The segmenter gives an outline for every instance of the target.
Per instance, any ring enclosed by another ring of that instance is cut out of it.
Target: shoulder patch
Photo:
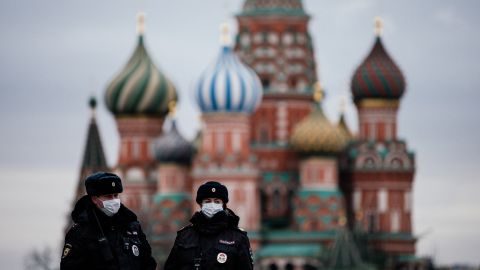
[[[61,258],[63,259],[68,256],[72,248],[72,245],[67,243],[68,244],[65,244],[63,251],[62,256]]]

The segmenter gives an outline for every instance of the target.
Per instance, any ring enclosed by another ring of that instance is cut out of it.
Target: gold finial
[[[346,108],[346,97],[342,95],[340,101],[340,112],[341,114],[345,114]]]
[[[375,35],[377,36],[381,36],[383,32],[383,20],[380,18],[382,17],[376,16],[374,20],[375,30]]]
[[[227,24],[226,22],[221,24],[220,31],[221,32],[220,41],[223,46],[230,46],[231,42],[229,27],[228,22]]]
[[[313,98],[315,102],[320,103],[324,98],[324,92],[321,86],[320,82],[316,82],[314,85],[314,91]]]
[[[137,15],[137,29],[136,27],[137,33],[138,35],[143,36],[143,35],[145,31],[145,13],[143,12],[139,12]]]
[[[175,115],[176,111],[176,101],[174,100],[170,101],[169,101],[168,105],[169,113],[170,117],[173,117]]]

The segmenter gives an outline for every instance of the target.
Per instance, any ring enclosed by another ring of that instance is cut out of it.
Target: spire
[[[344,96],[342,96],[340,103],[340,118],[338,123],[337,126],[341,133],[344,137],[346,141],[351,141],[349,140],[353,139],[353,135],[348,126],[345,119],[346,105],[346,97]]]
[[[99,131],[97,126],[96,121],[95,111],[97,103],[96,99],[93,95],[89,100],[89,106],[91,110],[91,119],[88,127],[86,144],[85,145],[83,159],[81,165],[79,178],[72,203],[72,210],[77,200],[85,194],[84,179],[89,175],[95,172],[100,171],[109,171],[103,149],[102,143],[100,138]],[[72,220],[68,215],[65,230],[67,230],[72,224]]]
[[[96,122],[95,111],[97,102],[95,97],[91,97],[89,101],[89,105],[91,109],[92,115],[89,126],[87,136],[87,141],[85,147],[83,160],[81,170],[91,170],[93,171],[107,168],[107,165],[99,133],[98,128]]]
[[[332,270],[340,269],[363,270],[369,270],[373,268],[362,261],[358,248],[356,245],[351,233],[346,225],[346,217],[341,217],[339,221],[339,226],[336,233],[335,241],[330,249],[330,253],[329,255],[327,269]]]

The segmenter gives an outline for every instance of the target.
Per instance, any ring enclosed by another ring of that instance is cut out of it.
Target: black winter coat
[[[74,224],[66,234],[64,247],[60,265],[60,270],[83,269],[87,269],[92,270],[96,269],[109,270],[154,270],[157,264],[151,255],[151,248],[143,232],[135,214],[122,204],[117,214],[112,217],[108,217],[94,205],[89,196],[83,196],[76,204],[72,213],[72,217]],[[107,241],[99,240],[103,237],[95,216],[96,214],[104,234]]]
[[[231,210],[227,209],[216,214],[210,219],[206,218],[201,212],[196,212],[190,220],[192,224],[184,228],[178,232],[174,245],[164,266],[164,270],[198,270],[195,267],[195,262],[199,262],[200,266],[199,270],[249,270],[253,269],[253,260],[249,240],[246,233],[238,228],[238,224],[239,218]]]

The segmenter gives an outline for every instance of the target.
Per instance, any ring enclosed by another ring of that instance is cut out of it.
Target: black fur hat
[[[202,200],[206,198],[217,198],[222,199],[222,201],[226,204],[228,201],[228,192],[227,187],[217,182],[211,181],[209,181],[200,186],[197,191],[196,202],[201,205]]]
[[[87,194],[93,196],[97,196],[109,194],[120,193],[124,190],[120,178],[116,175],[112,173],[104,172],[98,172],[88,176],[85,180],[85,185]]]

